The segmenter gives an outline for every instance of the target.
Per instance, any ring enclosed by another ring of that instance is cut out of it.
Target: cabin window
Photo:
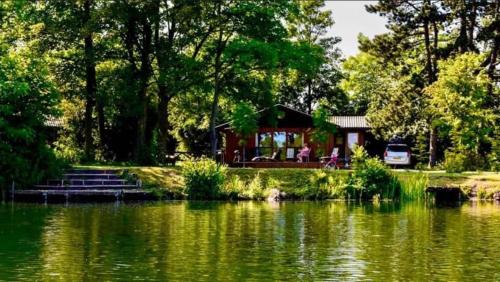
[[[273,152],[281,149],[280,160],[290,159],[294,159],[299,150],[303,147],[304,142],[302,133],[281,131],[277,131],[273,132],[263,132],[256,134],[256,149],[255,156],[272,156]]]
[[[349,132],[347,138],[348,144],[348,148],[352,151],[355,145],[358,145],[358,133],[354,132]]]
[[[262,156],[264,155],[271,156],[273,152],[273,149],[272,134],[268,132],[264,132],[256,135],[257,139],[256,141],[257,147],[256,156]]]
[[[280,159],[285,159],[285,155],[286,139],[286,132],[274,132],[273,135],[273,146],[275,150],[281,150]]]
[[[299,151],[303,146],[303,133],[289,132],[287,134],[287,159],[293,159],[297,155]]]

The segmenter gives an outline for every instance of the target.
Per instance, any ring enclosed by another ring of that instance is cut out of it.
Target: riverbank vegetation
[[[450,172],[470,170],[498,170],[500,162],[500,102],[498,66],[500,49],[499,30],[499,1],[396,1],[382,0],[367,5],[367,11],[386,18],[388,31],[373,38],[359,35],[360,54],[345,59],[337,46],[342,39],[328,32],[335,25],[332,12],[324,9],[325,0],[269,0],[171,1],[149,0],[140,1],[94,0],[70,1],[24,1],[0,0],[0,188],[5,188],[14,180],[30,184],[55,172],[61,159],[67,163],[124,162],[139,165],[162,165],[176,151],[188,152],[195,156],[215,156],[220,144],[215,128],[217,124],[249,114],[255,119],[255,110],[281,103],[319,118],[334,115],[366,115],[379,142],[398,134],[411,148],[420,166],[441,167]],[[253,125],[240,124],[241,136],[253,133]],[[280,116],[279,111],[273,111],[272,120]]]
[[[268,197],[271,190],[275,189],[282,192],[286,198],[299,200],[308,199],[345,199],[346,193],[344,187],[353,171],[349,170],[301,169],[265,169],[243,168],[227,168],[224,184],[220,191],[223,199],[264,199]],[[401,185],[399,200],[417,201],[425,199],[425,187],[460,187],[467,196],[473,188],[479,191],[482,198],[491,199],[494,193],[500,191],[500,174],[489,172],[475,172],[449,173],[442,171],[390,170],[391,174],[395,176]],[[82,168],[100,168],[124,170],[136,175],[142,180],[144,189],[156,191],[160,195],[174,199],[181,199],[186,198],[184,181],[181,167],[147,167],[125,166],[82,166]]]

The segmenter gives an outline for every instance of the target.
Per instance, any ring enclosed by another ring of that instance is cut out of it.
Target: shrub
[[[216,199],[222,197],[223,187],[227,170],[226,166],[217,164],[214,160],[206,158],[202,158],[183,162],[182,167],[182,174],[184,178],[185,186],[184,192],[187,194],[189,199]]]
[[[369,157],[367,152],[366,151],[363,146],[356,146],[358,145],[354,146],[352,153],[352,164],[353,168],[355,168],[363,165]]]
[[[369,158],[363,147],[356,147],[353,152],[353,162],[355,170],[348,180],[346,189],[349,197],[359,199],[371,199],[377,195],[384,199],[394,199],[400,196],[400,184],[396,177],[392,175],[386,166],[377,158]]]
[[[477,190],[477,197],[482,200],[486,199],[488,198],[488,194],[485,188],[483,187],[479,187]]]
[[[305,192],[303,196],[309,199],[316,199],[339,198],[346,198],[346,186],[344,182],[339,177],[335,177],[329,170],[319,170],[312,175],[310,179],[311,184],[309,188]]]
[[[443,164],[443,168],[449,173],[459,173],[465,171],[466,169],[467,156],[464,154],[459,152],[455,152],[447,150],[445,153],[445,159]]]
[[[267,192],[264,185],[259,173],[246,185],[246,187],[240,193],[240,198],[246,199],[250,199],[259,200],[264,199],[266,196]]]
[[[8,187],[14,181],[22,187],[29,187],[33,184],[56,173],[60,166],[51,149],[47,147],[47,129],[44,124],[48,116],[58,116],[56,107],[59,101],[59,95],[49,78],[46,62],[20,49],[16,52],[9,52],[5,49],[6,45],[0,43],[0,183],[0,187]]]
[[[242,191],[244,191],[246,184],[238,175],[233,175],[226,181],[222,191],[221,192],[222,195],[226,198],[234,200],[239,198]]]

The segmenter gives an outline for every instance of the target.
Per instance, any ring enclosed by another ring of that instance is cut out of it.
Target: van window
[[[404,145],[388,145],[387,147],[387,151],[396,152],[407,152],[408,150],[408,146]]]

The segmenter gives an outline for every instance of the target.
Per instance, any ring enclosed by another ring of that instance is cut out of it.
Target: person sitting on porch
[[[307,143],[305,143],[303,148],[299,151],[299,154],[297,154],[297,157],[298,161],[296,162],[303,162],[303,158],[309,158],[310,151],[311,149],[309,148]]]
[[[325,168],[329,168],[330,167],[335,168],[339,168],[338,163],[337,165],[338,159],[338,153],[339,149],[338,147],[334,147],[333,150],[328,162],[325,164]]]

